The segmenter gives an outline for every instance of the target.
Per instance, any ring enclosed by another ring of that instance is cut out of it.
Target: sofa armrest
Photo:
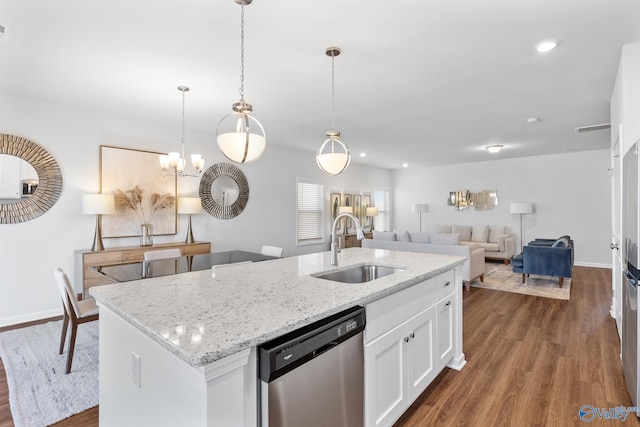
[[[485,274],[485,251],[483,247],[478,247],[470,251],[469,258],[469,279],[472,280]]]
[[[505,253],[507,259],[509,259],[515,255],[515,240],[510,234],[507,234],[499,236],[499,245],[500,251]]]

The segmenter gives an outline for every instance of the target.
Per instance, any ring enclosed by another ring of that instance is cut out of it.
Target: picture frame
[[[342,206],[351,207],[353,208],[354,204],[354,199],[353,195],[350,191],[349,193],[345,193],[343,196],[343,202]],[[355,226],[350,218],[344,218],[345,228],[344,232],[345,234],[349,234],[350,232],[355,231]]]
[[[362,196],[362,222],[363,230],[370,231],[372,223],[372,218],[366,215],[367,209],[369,207],[371,207],[371,194],[366,192]]]
[[[126,195],[128,191],[137,188],[142,191],[139,209],[134,210],[117,204],[115,214],[102,216],[102,238],[131,237],[140,236],[142,224],[148,223],[153,226],[153,235],[177,235],[177,176],[168,175],[160,168],[159,155],[166,153],[119,147],[100,145],[100,181],[101,193],[118,195],[118,190]],[[152,203],[151,199],[153,194],[158,194],[165,203],[161,205]]]
[[[331,224],[332,226],[338,214],[339,207],[342,206],[342,195],[340,191],[332,190],[330,193],[329,208]],[[341,230],[341,221],[337,225],[336,230],[339,231]]]
[[[354,215],[358,220],[361,226],[363,226],[363,222],[362,201],[362,196],[359,194],[354,194],[353,196],[354,208]],[[355,224],[354,227],[355,229]]]

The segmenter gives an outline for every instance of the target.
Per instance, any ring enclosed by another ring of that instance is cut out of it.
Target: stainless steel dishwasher
[[[365,312],[363,307],[355,307],[285,335],[261,346],[259,350],[259,418],[261,427],[291,427],[295,426],[316,427],[354,427],[363,425],[364,364],[363,341],[363,332],[365,325]]]

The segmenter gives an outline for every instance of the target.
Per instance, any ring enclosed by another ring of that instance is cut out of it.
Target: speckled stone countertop
[[[363,305],[462,264],[466,258],[445,255],[401,252],[366,248],[349,248],[338,253],[338,267],[330,267],[330,252],[325,252],[248,264],[230,265],[216,269],[214,278],[211,270],[206,270],[94,287],[89,290],[99,305],[109,308],[178,357],[195,367],[202,366],[247,348],[253,347],[318,320],[357,305]],[[368,263],[405,268],[404,271],[362,284],[341,283],[313,277],[316,273],[342,270],[351,266]]]

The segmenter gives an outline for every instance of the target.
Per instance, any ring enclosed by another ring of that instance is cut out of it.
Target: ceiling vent
[[[593,131],[610,129],[612,124],[608,123],[610,124],[603,124],[587,126],[575,128],[575,133],[580,133]]]

